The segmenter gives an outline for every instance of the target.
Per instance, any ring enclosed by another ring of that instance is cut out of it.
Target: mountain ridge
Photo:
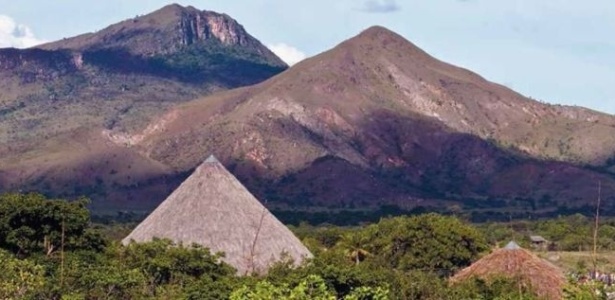
[[[216,40],[224,46],[240,46],[249,48],[263,57],[265,61],[274,66],[287,67],[285,63],[257,40],[248,34],[242,25],[227,15],[205,10],[201,11],[191,6],[183,7],[177,4],[171,4],[146,15],[135,17],[109,26],[94,33],[88,33],[35,47],[50,50],[67,49],[83,51],[90,49],[122,48],[134,55],[152,56],[159,54],[167,54],[178,51],[182,47],[188,46],[201,42]]]
[[[239,23],[227,15],[174,5],[170,5],[153,13],[124,21],[96,32],[27,49],[0,49],[0,88],[4,91],[0,96],[0,150],[1,155],[19,155],[24,151],[38,152],[46,139],[68,135],[82,127],[137,129],[146,125],[150,118],[178,103],[217,91],[257,83],[285,70],[288,66],[247,32]],[[19,148],[18,152],[5,150],[10,147]],[[186,36],[194,36],[188,44]]]
[[[517,199],[561,199],[540,209],[557,209],[558,205],[582,206],[592,180],[602,179],[612,190],[613,180],[605,163],[615,150],[612,140],[599,140],[594,151],[574,151],[574,143],[566,139],[557,146],[571,153],[542,154],[551,148],[544,145],[563,136],[572,136],[583,147],[586,139],[597,140],[596,133],[613,132],[614,117],[604,114],[595,114],[588,110],[542,104],[525,97],[501,85],[492,83],[472,72],[437,60],[396,34],[376,26],[328,51],[299,63],[280,75],[254,86],[217,94],[176,107],[172,113],[178,116],[162,129],[130,146],[145,155],[179,170],[188,170],[200,160],[203,152],[212,152],[228,162],[236,162],[239,175],[243,180],[264,182],[247,184],[261,195],[287,203],[344,206],[344,201],[369,205],[392,202],[403,206],[425,197],[471,202],[483,198],[500,199],[509,205],[516,205]],[[359,185],[348,186],[343,179],[353,180],[371,188],[353,192]],[[536,140],[544,137],[532,131],[546,127],[551,140]],[[336,173],[331,184],[318,179],[329,176],[322,172]],[[389,195],[389,200],[377,199],[378,195]],[[533,180],[524,180],[529,169]],[[321,182],[310,191],[310,182]],[[508,181],[522,182],[519,186],[509,185]],[[584,165],[594,163],[594,169],[585,169]],[[337,170],[355,170],[353,175]],[[373,197],[364,197],[371,189]],[[405,203],[403,199],[415,199]]]
[[[438,60],[397,34],[381,27],[372,27],[328,51],[300,62],[282,73],[254,85],[221,92],[173,106],[141,128],[103,128],[86,133],[90,138],[121,155],[101,172],[93,163],[31,176],[20,182],[18,165],[4,176],[13,179],[10,187],[28,186],[66,195],[75,195],[86,187],[100,209],[119,208],[147,209],[154,206],[209,154],[215,154],[258,197],[277,207],[369,208],[393,204],[405,208],[424,206],[446,209],[460,205],[465,209],[502,213],[507,211],[542,213],[585,209],[593,203],[587,196],[593,194],[595,182],[602,181],[605,196],[615,192],[615,180],[611,172],[615,150],[615,117],[572,107],[554,106],[534,101],[501,85],[492,83],[475,73]],[[75,177],[89,183],[75,192]],[[120,167],[138,162],[133,169]],[[606,206],[605,211],[615,212],[615,207]],[[85,178],[79,175],[93,169]],[[61,175],[63,180],[50,180]]]
[[[136,179],[170,173],[168,167],[109,142],[98,135],[101,130],[139,130],[145,128],[151,119],[176,104],[218,91],[258,83],[288,68],[286,64],[245,30],[242,25],[228,15],[171,5],[155,12],[113,24],[99,31],[26,49],[0,48],[0,117],[0,190],[6,191],[29,187],[40,191],[73,189],[77,193],[94,190],[101,177],[95,171],[114,173],[132,166],[138,169],[120,181],[131,186]],[[116,159],[123,156],[132,162],[125,165]]]

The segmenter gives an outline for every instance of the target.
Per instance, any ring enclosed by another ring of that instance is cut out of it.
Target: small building
[[[518,280],[522,283],[542,299],[562,299],[563,295],[563,287],[567,281],[562,270],[547,261],[540,258],[531,252],[518,246],[515,242],[511,241],[506,247],[496,250],[475,262],[470,266],[458,272],[450,280],[453,284],[473,278],[478,278],[486,280],[502,277],[514,279]]]
[[[546,239],[541,236],[535,235],[531,235],[530,238],[531,245],[534,249],[543,251],[546,250],[547,250],[549,243]]]
[[[134,242],[147,242],[157,237],[169,239],[177,244],[190,245],[195,243],[210,249],[212,253],[225,252],[222,260],[234,267],[239,275],[255,273],[263,274],[267,272],[270,266],[276,262],[290,258],[296,265],[313,256],[299,239],[250,193],[214,156],[211,156],[203,163],[164,201],[121,242],[125,245]]]

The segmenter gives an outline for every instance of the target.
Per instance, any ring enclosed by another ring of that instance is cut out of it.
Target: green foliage
[[[104,252],[78,251],[67,253],[63,265],[61,260],[44,256],[39,257],[40,264],[45,266],[50,279],[46,286],[39,293],[40,298],[57,298],[61,296],[80,297],[87,299],[136,299],[147,298],[170,299],[178,298],[193,299],[226,299],[237,285],[234,268],[218,261],[219,255],[211,255],[207,249],[200,247],[184,247],[180,245],[173,245],[169,240],[156,240],[148,243],[132,244],[125,246],[115,243],[111,244]]]
[[[523,234],[516,231],[508,224],[500,223],[489,223],[476,226],[484,235],[489,245],[494,245],[498,244],[507,243],[513,240],[518,241],[522,241],[525,237]]]
[[[527,286],[516,280],[501,278],[496,278],[489,281],[488,282],[480,279],[475,279],[458,284],[455,288],[451,289],[450,299],[460,299],[509,300],[514,300],[518,299],[523,300],[529,300],[538,299],[536,296]]]
[[[346,300],[382,300],[389,299],[390,292],[388,289],[381,287],[372,288],[370,287],[361,286],[353,289],[351,293],[343,298]]]
[[[137,269],[127,269],[114,264],[102,265],[98,267],[89,269],[76,279],[75,286],[81,290],[83,295],[89,298],[114,299],[130,298],[133,294],[133,289],[143,286],[143,283],[146,282],[146,277]]]
[[[444,276],[452,270],[467,265],[487,248],[481,233],[471,226],[463,223],[455,218],[431,214],[414,217],[401,217],[384,219],[380,222],[363,228],[350,229],[332,228],[312,228],[304,225],[296,229],[305,240],[309,240],[315,257],[310,264],[299,269],[291,270],[282,265],[272,268],[268,276],[269,282],[281,282],[293,286],[308,275],[318,275],[326,281],[328,286],[332,287],[338,298],[348,297],[359,287],[374,289],[388,285],[391,298],[398,299],[441,299],[446,296],[447,284]]]
[[[309,275],[295,286],[290,286],[286,284],[276,286],[268,281],[260,281],[252,286],[243,286],[232,293],[230,297],[231,300],[249,299],[256,300],[274,299],[295,300],[333,300],[337,299],[335,292],[328,288],[325,280],[321,277],[317,275]],[[381,287],[372,288],[365,286],[361,286],[354,289],[347,295],[339,299],[350,300],[380,300],[389,299],[389,293],[388,289]]]
[[[196,280],[185,286],[184,291],[184,295],[186,299],[199,300],[215,300],[228,298],[233,290],[238,286],[247,281],[229,274],[228,276],[222,278],[214,279],[208,276],[204,276],[200,279]]]
[[[71,202],[60,200],[49,200],[38,194],[8,194],[0,196],[0,247],[10,250],[21,255],[44,252],[48,255],[60,249],[62,242],[62,235],[64,235],[64,248],[69,249],[100,249],[104,246],[102,237],[89,229],[89,212],[86,207],[87,201],[83,200]]]
[[[296,227],[290,226],[291,230],[301,239],[305,241],[307,239],[311,239],[315,246],[327,248],[331,248],[335,246],[340,240],[344,232],[350,231],[351,230],[340,227],[332,226],[320,226],[318,227],[312,226],[306,223],[302,223]]]
[[[276,62],[268,60],[257,53],[242,47],[238,47],[228,46],[213,40],[206,43],[197,43],[186,46],[176,53],[155,56],[144,63],[149,64],[152,72],[163,74],[176,76],[185,81],[197,82],[214,78],[220,83],[234,86],[243,81],[253,82],[255,78],[267,78],[276,74],[284,70],[284,66],[276,65]]]
[[[603,284],[599,282],[588,282],[579,284],[571,280],[564,288],[563,295],[565,296],[562,298],[569,300],[605,300],[609,299],[608,295]]]
[[[246,290],[245,286],[231,294],[231,299],[282,299],[305,300],[309,299],[324,300],[332,300],[336,298],[327,288],[323,279],[315,275],[311,275],[294,287],[289,287],[285,285],[280,286],[276,286],[266,281],[258,282],[254,288]]]
[[[0,299],[28,299],[33,297],[37,291],[41,289],[45,284],[44,269],[40,266],[29,260],[21,260],[16,258],[12,255],[4,250],[0,250],[0,266],[2,266],[2,272],[0,272]]]
[[[309,246],[315,257],[299,267],[288,261],[278,263],[263,277],[237,276],[234,269],[221,261],[222,254],[212,254],[208,249],[195,245],[174,245],[170,240],[157,240],[147,243],[132,243],[126,246],[105,240],[91,227],[85,203],[46,199],[39,195],[6,195],[0,197],[0,248],[0,264],[3,268],[0,278],[0,299],[284,299],[336,299],[359,300],[408,299],[535,299],[528,287],[515,280],[502,278],[486,281],[472,280],[452,285],[448,283],[448,274],[475,261],[480,253],[487,250],[487,240],[493,244],[501,239],[518,238],[521,232],[535,232],[550,238],[565,240],[590,229],[590,221],[578,216],[545,221],[481,226],[482,231],[453,217],[430,214],[408,217],[386,218],[375,224],[353,228],[300,226],[293,229]],[[592,284],[586,285],[570,282],[565,291],[566,299],[595,299],[596,291],[605,295],[603,286]],[[63,226],[65,237],[65,251],[60,253],[57,249]],[[612,234],[609,223],[601,231],[602,235]],[[126,231],[121,226],[112,230]],[[108,232],[107,236],[118,236],[113,232]],[[47,248],[56,249],[48,254]]]
[[[375,225],[371,225],[360,233],[365,241],[369,241],[369,245],[366,245],[368,252],[386,262],[392,267],[401,270],[412,270],[416,269],[427,270],[449,273],[454,270],[468,265],[477,258],[480,253],[488,249],[485,239],[478,230],[471,226],[465,224],[453,217],[447,217],[435,214],[428,214],[412,217],[400,217],[385,219]]]
[[[251,287],[245,286],[239,289],[234,291],[230,296],[229,300],[252,299],[256,300],[273,299],[285,299],[282,297],[286,297],[288,292],[282,288],[275,286],[269,282],[265,281],[262,281]]]
[[[554,241],[558,241],[558,249],[565,251],[579,251],[589,247],[592,243],[592,229],[593,227],[589,219],[581,215],[572,215],[574,216],[565,217],[537,222],[535,226],[535,231],[544,234],[545,238]]]
[[[157,239],[149,243],[132,243],[125,247],[118,247],[117,252],[113,253],[117,258],[122,260],[125,266],[139,269],[153,286],[172,283],[177,283],[181,285],[194,278],[200,278],[205,275],[214,280],[234,274],[236,272],[229,265],[218,262],[221,254],[211,255],[208,249],[193,244],[189,247],[175,246],[168,240]]]
[[[511,240],[514,240],[529,248],[529,235],[538,235],[542,236],[551,242],[549,246],[549,250],[566,251],[588,251],[592,249],[593,243],[593,238],[594,220],[579,214],[574,215],[534,221],[517,221],[506,223],[498,223],[480,224],[475,226],[485,235],[490,245],[498,244],[504,244]],[[599,250],[615,250],[615,221],[608,219],[602,220],[599,226],[597,244]]]

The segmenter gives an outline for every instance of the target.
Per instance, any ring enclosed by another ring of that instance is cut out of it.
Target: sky
[[[615,115],[615,1],[611,0],[322,0],[301,1],[295,0],[116,0],[92,1],[74,0],[0,0],[0,47],[28,47],[43,42],[95,31],[122,20],[147,13],[173,2],[228,14],[240,22],[249,32],[290,64],[324,51],[374,25],[380,25],[396,32],[439,59],[474,71],[491,81],[503,84],[529,97],[551,103],[583,106]]]

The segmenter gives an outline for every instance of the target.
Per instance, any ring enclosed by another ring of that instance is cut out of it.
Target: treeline
[[[224,254],[210,253],[207,249],[194,245],[172,245],[171,241],[161,240],[140,244],[120,245],[115,227],[92,225],[85,200],[69,202],[61,200],[50,200],[38,195],[9,194],[0,196],[0,265],[4,267],[0,273],[0,299],[353,299],[535,299],[529,287],[511,280],[497,279],[488,281],[476,280],[454,285],[449,284],[448,277],[458,270],[470,264],[490,249],[490,241],[496,237],[455,217],[430,214],[384,218],[377,223],[353,228],[300,226],[293,229],[312,251],[315,257],[304,265],[293,269],[291,262],[283,262],[273,267],[267,275],[236,276],[234,269],[218,259]],[[586,290],[570,285],[569,295],[575,299],[582,299]]]
[[[555,251],[589,251],[593,249],[593,232],[595,227],[594,218],[590,218],[580,214],[565,216],[560,216],[555,218],[531,221],[514,221],[503,223],[492,223],[476,224],[475,226],[482,231],[490,244],[494,244],[510,240],[515,240],[529,248],[531,243],[529,236],[536,235],[543,237],[547,240],[546,250]],[[615,219],[611,218],[603,218],[598,227],[596,243],[598,251],[615,251]]]
[[[332,208],[327,210],[314,210],[309,208],[283,209],[273,209],[272,213],[286,224],[298,225],[302,223],[317,225],[355,226],[367,223],[378,222],[381,218],[406,215],[418,215],[430,212],[435,212],[445,215],[453,215],[473,223],[501,223],[519,220],[531,220],[550,219],[577,214],[588,216],[595,214],[595,208],[588,205],[579,207],[570,208],[562,206],[558,207],[554,210],[537,211],[524,209],[518,210],[513,208],[507,210],[505,206],[494,209],[491,205],[498,200],[489,200],[486,209],[475,209],[479,202],[469,201],[462,206],[442,207],[429,207],[419,206],[409,209],[405,209],[395,205],[382,205],[377,208],[369,209]],[[615,216],[615,211],[611,209],[602,209],[602,214],[609,216]],[[520,203],[527,199],[518,199]]]

